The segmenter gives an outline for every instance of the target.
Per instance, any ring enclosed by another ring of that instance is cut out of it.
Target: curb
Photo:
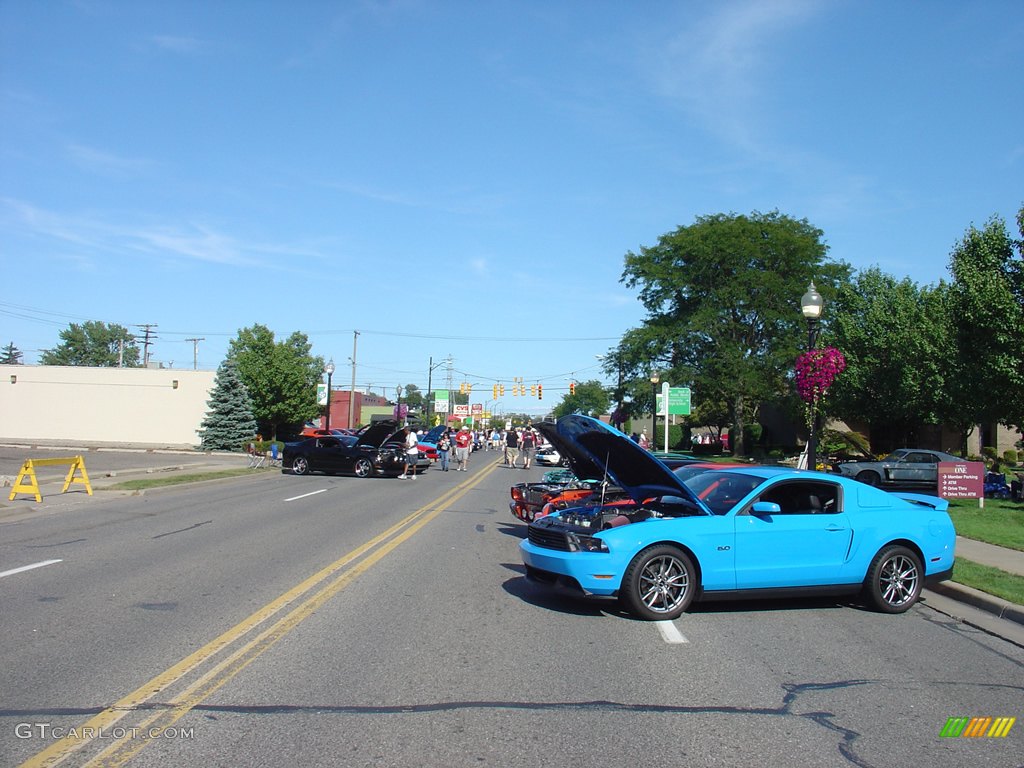
[[[1024,607],[1005,600],[955,582],[947,581],[928,586],[928,590],[965,604],[967,604],[1003,619],[1024,625]]]

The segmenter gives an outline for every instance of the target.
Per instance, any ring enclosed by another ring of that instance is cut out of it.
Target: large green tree
[[[908,279],[898,280],[875,267],[858,273],[850,283],[840,285],[826,309],[829,323],[823,342],[841,349],[846,361],[846,368],[836,381],[824,403],[827,412],[848,421],[866,422],[874,438],[890,446],[916,444],[916,430],[921,424],[939,422],[950,347],[945,299],[948,287],[942,283],[935,287],[920,287]]]
[[[140,353],[135,338],[124,326],[96,321],[87,321],[81,324],[71,323],[68,328],[60,332],[61,343],[52,349],[44,350],[40,356],[40,364],[47,365],[112,367],[140,367]]]
[[[256,423],[253,413],[253,406],[247,389],[240,377],[234,360],[228,357],[218,369],[208,404],[209,409],[201,425],[200,436],[202,447],[206,450],[218,450],[241,451],[252,440],[256,433]]]
[[[603,385],[597,380],[589,380],[591,381],[576,383],[574,394],[566,394],[553,410],[553,415],[557,418],[569,414],[578,413],[590,416],[597,416],[608,412],[610,401],[609,393]]]
[[[659,369],[661,378],[675,385],[691,385],[695,400],[725,400],[730,410],[734,451],[744,454],[743,427],[755,417],[760,403],[788,392],[795,357],[805,342],[805,328],[799,309],[799,299],[812,279],[825,297],[852,272],[847,264],[826,260],[827,248],[822,231],[803,221],[775,212],[745,215],[723,214],[699,217],[694,223],[659,237],[657,245],[626,254],[622,283],[639,290],[639,297],[648,313],[643,325],[626,333],[617,351],[626,377],[634,380],[635,399],[654,399],[643,383],[652,368]]]
[[[318,416],[322,411],[316,400],[316,388],[323,376],[323,358],[311,355],[311,346],[305,334],[294,332],[285,341],[277,342],[272,331],[264,325],[257,324],[249,328],[240,329],[238,336],[229,343],[228,357],[236,362],[240,379],[245,383],[253,404],[253,411],[261,433],[275,437],[280,429],[294,427]]]
[[[1017,217],[1022,239],[1013,239],[1001,217],[992,217],[981,230],[971,226],[950,255],[951,286],[949,291],[948,314],[956,352],[950,359],[950,374],[947,378],[945,417],[961,429],[963,446],[973,425],[1000,422],[1019,426],[1024,425],[1024,346],[1021,341],[1024,324],[1024,269],[1022,243],[1024,239],[1024,210],[1023,206]]]

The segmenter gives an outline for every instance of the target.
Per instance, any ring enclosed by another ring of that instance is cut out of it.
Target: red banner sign
[[[939,496],[946,499],[971,498],[984,498],[984,484],[985,466],[983,462],[956,463],[952,462],[939,462],[938,467],[938,488]]]

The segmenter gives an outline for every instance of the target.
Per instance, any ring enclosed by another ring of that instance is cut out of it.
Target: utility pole
[[[205,338],[189,338],[184,341],[192,342],[194,347],[194,364],[193,369],[197,370],[198,343],[205,340]]]
[[[155,340],[158,337],[153,333],[153,329],[158,328],[157,324],[138,324],[135,326],[144,329],[144,337],[143,344],[144,348],[143,363],[143,367],[148,367],[149,360],[150,356],[149,349],[151,343],[151,339]]]
[[[350,394],[348,416],[348,423],[347,425],[349,429],[354,429],[354,407],[356,383],[356,367],[357,341],[360,332],[355,329],[353,341],[353,351],[351,361],[351,379]]]

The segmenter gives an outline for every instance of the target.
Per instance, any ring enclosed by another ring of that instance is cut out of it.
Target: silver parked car
[[[899,487],[913,486],[935,490],[938,482],[938,462],[966,463],[965,459],[939,451],[905,448],[896,450],[880,461],[861,461],[841,463],[833,466],[833,471],[841,475],[854,478],[869,485],[887,487]]]

